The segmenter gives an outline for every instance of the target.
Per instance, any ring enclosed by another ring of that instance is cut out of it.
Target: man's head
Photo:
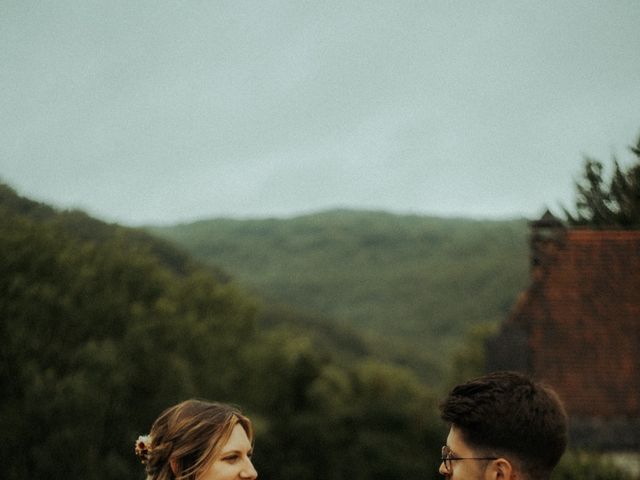
[[[504,480],[508,480],[518,471],[520,476],[531,480],[546,479],[563,454],[567,443],[567,416],[557,394],[547,386],[533,381],[524,375],[513,372],[496,372],[467,382],[453,388],[441,405],[441,416],[451,427],[443,456],[449,456],[451,461],[443,462],[439,471],[452,479],[479,478],[502,474]]]

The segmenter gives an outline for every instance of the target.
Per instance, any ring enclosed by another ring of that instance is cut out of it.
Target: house
[[[540,220],[531,222],[530,251],[531,280],[528,289],[521,293],[498,334],[487,342],[487,369],[491,371],[508,369],[525,372],[551,385],[562,398],[570,418],[570,446],[599,451],[640,452],[640,231],[570,229],[547,211]]]

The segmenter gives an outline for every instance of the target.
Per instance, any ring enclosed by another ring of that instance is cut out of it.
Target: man
[[[441,418],[449,424],[450,428],[446,444],[442,450],[442,462],[439,470],[442,475],[453,480],[546,480],[560,459],[567,445],[567,416],[557,394],[549,387],[533,381],[524,375],[513,372],[496,372],[467,382],[455,387],[441,405]]]

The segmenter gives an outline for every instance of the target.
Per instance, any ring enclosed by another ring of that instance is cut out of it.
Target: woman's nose
[[[245,464],[241,472],[241,477],[246,479],[250,479],[255,480],[258,476],[258,474],[250,459],[247,459]]]

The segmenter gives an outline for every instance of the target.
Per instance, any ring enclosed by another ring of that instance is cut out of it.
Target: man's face
[[[465,442],[461,432],[454,426],[452,426],[447,437],[446,446],[451,455],[450,468],[448,472],[444,462],[440,464],[439,472],[447,478],[454,480],[482,480],[491,478],[487,471],[487,467],[490,461],[486,460],[475,460],[479,457],[485,457],[479,452],[474,450]]]

